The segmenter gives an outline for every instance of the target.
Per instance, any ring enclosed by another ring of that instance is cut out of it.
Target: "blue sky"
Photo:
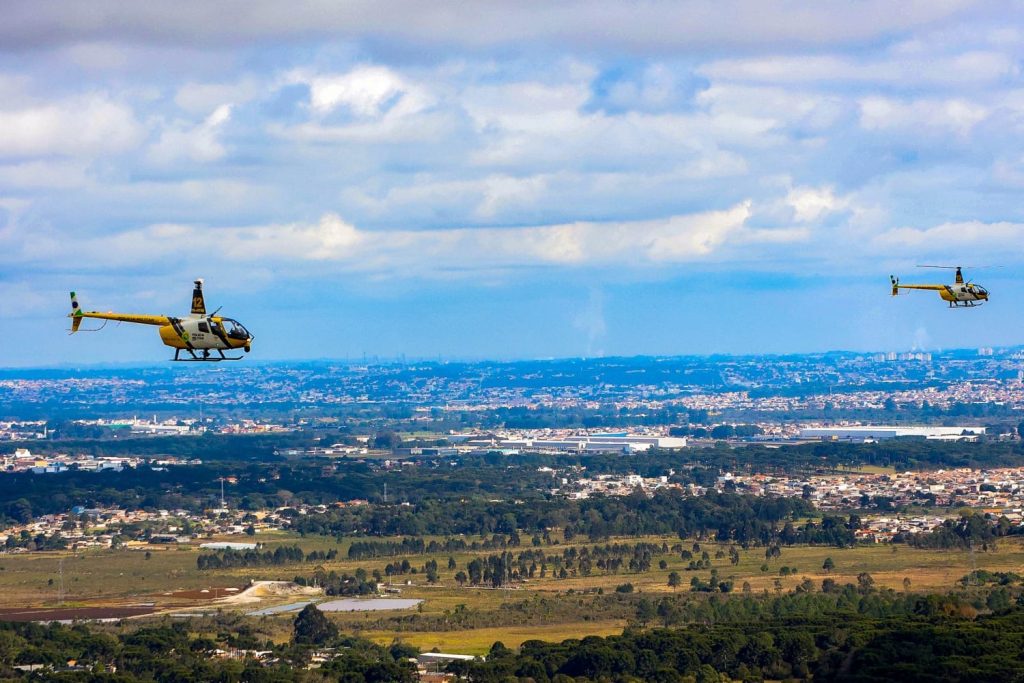
[[[957,1],[801,3],[777,0],[700,2],[193,2],[6,2],[0,44],[0,365],[160,360],[168,355],[152,329],[110,328],[93,335],[64,336],[68,289],[79,290],[84,308],[184,314],[193,277],[205,277],[209,302],[247,324],[257,336],[254,354],[267,359],[380,356],[505,358],[611,354],[736,353],[1002,346],[1024,343],[1019,269],[1024,261],[1024,80],[1024,11],[1020,4]],[[887,275],[927,281],[941,275],[913,267],[929,262],[1002,267],[967,271],[992,290],[993,302],[976,311],[948,311],[934,294],[888,298]]]

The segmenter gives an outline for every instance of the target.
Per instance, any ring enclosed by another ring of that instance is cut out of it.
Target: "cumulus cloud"
[[[357,117],[371,118],[387,113],[395,117],[416,113],[430,104],[430,98],[424,89],[408,82],[391,69],[375,65],[363,65],[341,75],[294,76],[295,81],[308,83],[310,90],[310,104],[313,111],[322,117],[342,106]]]
[[[318,222],[239,227],[200,227],[178,224],[159,224],[94,238],[70,238],[80,259],[99,259],[108,264],[126,264],[143,257],[148,259],[215,254],[226,262],[300,264],[330,263],[349,271],[363,271],[396,278],[424,275],[450,270],[474,271],[528,267],[616,267],[635,268],[693,262],[724,257],[728,253],[741,253],[749,245],[796,242],[807,237],[804,231],[755,229],[745,225],[751,213],[748,201],[728,209],[640,221],[574,223],[513,228],[466,228],[443,230],[361,230],[334,214],[325,214]],[[14,258],[41,257],[37,246],[48,241],[44,234],[23,235],[25,248]]]
[[[942,134],[950,132],[963,136],[968,135],[975,126],[986,118],[990,113],[987,107],[961,98],[939,99],[924,99],[907,101],[884,97],[868,97],[860,101],[860,122],[863,127],[870,130],[900,130]]]
[[[946,253],[951,247],[972,253],[986,252],[991,254],[1000,253],[1005,257],[1024,257],[1024,250],[1019,245],[1024,244],[1024,224],[1006,221],[988,223],[980,221],[945,222],[928,228],[902,227],[890,229],[876,236],[873,241],[874,245],[883,248],[901,248],[934,253]]]
[[[826,186],[817,188],[809,187],[800,187],[791,189],[785,200],[792,209],[795,220],[801,223],[813,222],[825,215],[843,209],[847,206],[847,200],[836,197],[833,187]]]
[[[67,189],[82,187],[90,183],[87,164],[76,160],[35,160],[0,165],[0,186],[18,190],[44,188]]]
[[[143,140],[144,128],[136,119],[131,108],[102,94],[93,94],[13,109],[0,109],[0,156],[77,155],[101,155],[119,153],[136,147]]]
[[[227,153],[220,139],[220,134],[231,118],[232,105],[221,104],[201,122],[195,125],[178,122],[171,124],[162,131],[159,138],[149,150],[149,158],[159,164],[166,164],[180,160],[187,160],[197,162],[208,162],[218,160]]]

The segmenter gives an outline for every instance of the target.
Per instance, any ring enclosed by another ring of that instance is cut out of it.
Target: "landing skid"
[[[985,303],[981,301],[966,301],[962,302],[949,302],[949,309],[960,308],[966,308],[979,307]]]
[[[229,357],[224,354],[222,350],[217,350],[219,356],[211,356],[210,350],[206,349],[201,350],[200,355],[197,355],[196,351],[189,349],[185,349],[190,355],[190,357],[180,357],[180,353],[182,349],[175,349],[175,357],[171,360],[174,362],[210,362],[233,361],[242,360],[243,357]]]

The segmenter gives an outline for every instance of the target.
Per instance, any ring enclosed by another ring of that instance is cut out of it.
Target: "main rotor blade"
[[[999,265],[976,265],[958,266],[936,265],[917,264],[916,267],[921,268],[951,269],[985,269],[1002,268],[1005,266]]]

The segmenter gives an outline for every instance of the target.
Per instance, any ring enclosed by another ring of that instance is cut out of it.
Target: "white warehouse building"
[[[502,448],[526,450],[553,451],[586,453],[639,452],[654,448],[686,448],[687,440],[683,437],[616,435],[585,435],[583,436],[568,436],[560,438],[522,438],[501,440],[497,445]]]
[[[818,439],[834,441],[871,441],[901,438],[919,438],[935,440],[975,440],[986,433],[986,427],[968,426],[878,426],[865,425],[861,426],[812,427],[800,429],[800,439]]]

